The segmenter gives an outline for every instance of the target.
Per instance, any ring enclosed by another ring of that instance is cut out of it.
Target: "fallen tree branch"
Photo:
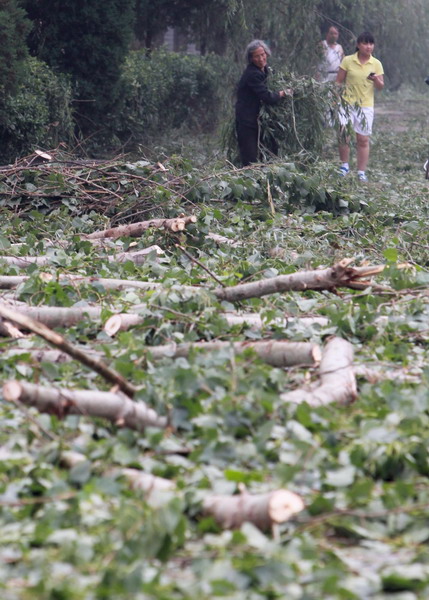
[[[336,403],[347,404],[353,402],[357,396],[357,389],[355,375],[353,367],[353,346],[347,341],[337,337],[333,337],[327,343],[322,353],[322,357],[319,369],[320,383],[317,387],[311,390],[299,389],[294,391],[281,394],[281,399],[286,402],[302,403],[305,402],[312,406],[317,406],[326,405],[334,402]]]
[[[233,529],[238,528],[245,522],[250,522],[263,531],[269,530],[272,526],[285,522],[305,508],[302,498],[295,493],[284,489],[280,489],[271,492],[256,494],[251,494],[245,491],[237,495],[214,495],[207,492],[202,502],[202,513],[213,517],[219,526],[225,529]],[[159,502],[159,493],[175,491],[179,493],[173,481],[155,476],[132,468],[123,468],[112,471],[126,478],[134,490],[141,490],[146,494],[146,498],[150,503],[151,495],[155,496],[154,500]],[[67,452],[62,454],[62,458],[67,466],[72,467],[82,461],[86,460],[85,456],[75,452]]]
[[[138,251],[130,252],[122,252],[111,255],[100,256],[92,257],[96,260],[106,260],[111,263],[122,263],[130,261],[137,265],[144,264],[149,254],[153,252],[159,255],[165,253],[158,245],[153,245]],[[37,257],[31,256],[27,256],[23,257],[19,256],[0,256],[0,262],[3,262],[11,266],[15,266],[19,268],[26,268],[32,265],[43,266],[47,266],[55,263],[56,259],[55,255],[45,255]]]
[[[237,240],[234,240],[226,237],[222,235],[211,232],[209,232],[206,237],[213,240],[214,241],[219,244],[224,244],[228,245],[232,247],[242,247],[243,243]]]
[[[119,313],[108,318],[104,326],[104,330],[109,336],[113,337],[117,332],[127,330],[132,327],[140,325],[144,323],[145,317],[138,314],[130,313]],[[286,317],[283,319],[276,319],[266,324],[267,327],[274,326],[285,329],[289,326],[298,325],[305,327],[316,325],[323,327],[327,326],[329,323],[328,319],[324,317]],[[260,315],[256,313],[234,314],[236,313],[221,313],[220,316],[224,317],[230,327],[241,325],[245,325],[255,329],[262,329],[265,325]]]
[[[57,348],[65,352],[86,366],[98,373],[108,381],[114,385],[118,386],[123,392],[132,397],[136,393],[136,388],[131,384],[121,375],[114,370],[109,368],[101,361],[91,356],[69,343],[64,337],[48,328],[46,325],[37,321],[18,311],[12,309],[0,303],[0,316],[9,320],[15,323],[21,327],[38,335]]]
[[[135,402],[121,392],[114,393],[95,390],[72,390],[61,388],[45,387],[23,381],[9,380],[3,384],[3,396],[6,401],[17,402],[37,408],[41,412],[57,415],[60,419],[70,414],[105,418],[119,427],[127,427],[134,430],[142,431],[147,427],[165,428],[168,424],[167,418],[160,416],[143,402]]]
[[[288,520],[293,516],[304,509],[304,503],[299,495],[284,489],[280,489],[271,492],[259,494],[250,494],[246,492],[234,496],[218,495],[209,496],[203,500],[203,509],[205,513],[213,517],[220,527],[227,529],[239,528],[244,522],[250,522],[263,531],[269,530],[274,525],[282,523]]]
[[[325,269],[298,272],[291,274],[278,276],[258,281],[241,284],[225,288],[218,288],[213,291],[218,299],[234,302],[251,298],[260,297],[270,294],[290,291],[323,290],[334,291],[341,286],[353,289],[364,289],[372,285],[371,281],[360,281],[364,278],[381,272],[386,267],[351,267],[350,264],[353,259],[344,259],[332,267]],[[384,291],[389,288],[378,286],[378,288]]]
[[[199,342],[178,345],[174,343],[158,346],[146,347],[147,354],[154,360],[159,360],[163,358],[173,358],[186,357],[194,350],[205,352],[211,352],[231,348],[236,355],[242,353],[249,349],[255,352],[262,361],[279,368],[302,365],[303,366],[318,366],[322,357],[320,347],[316,344],[305,342],[292,342],[284,340],[259,340],[253,342],[249,341],[239,342],[221,341]],[[7,351],[2,355],[6,358],[27,354],[29,354],[35,362],[46,362],[61,363],[70,361],[74,358],[66,353],[59,350],[31,349],[18,349],[14,348]],[[101,356],[102,354],[91,350],[86,353],[93,357]]]
[[[90,306],[80,307],[30,306],[20,304],[8,306],[4,303],[0,303],[0,316],[7,318],[5,315],[8,310],[27,318],[26,324],[22,323],[22,328],[32,330],[31,327],[26,326],[32,319],[48,327],[70,327],[80,322],[85,319],[94,320],[99,320],[101,316],[102,308]],[[9,318],[19,324],[18,320]]]
[[[195,349],[202,351],[208,352],[231,348],[235,353],[239,354],[244,352],[248,349],[253,350],[261,360],[273,366],[280,367],[285,367],[299,365],[310,366],[314,366],[319,364],[321,357],[320,347],[316,344],[304,342],[291,342],[283,340],[260,340],[253,342],[247,341],[243,342],[217,341],[204,342],[181,344],[179,345],[174,343],[161,346],[149,347],[148,352],[153,359],[158,359],[166,357],[176,358],[188,356],[191,351]]]
[[[94,276],[84,276],[72,274],[66,274],[60,273],[56,279],[65,284],[69,283],[79,285],[79,284],[88,285],[100,285],[107,289],[118,289],[135,288],[145,290],[157,290],[162,289],[167,290],[172,289],[158,282],[153,282],[108,278],[102,278]],[[6,276],[0,276],[0,289],[13,289],[30,279],[28,275],[20,275]],[[182,291],[188,291],[197,292],[203,289],[195,286],[178,285],[173,288]],[[49,273],[43,273],[41,276],[48,282],[55,278]]]
[[[189,216],[180,216],[175,218],[165,219],[153,219],[146,221],[115,227],[101,231],[97,231],[81,237],[87,240],[109,238],[116,239],[120,237],[138,237],[142,235],[144,231],[150,228],[163,228],[172,232],[177,232],[184,231],[187,225],[197,222],[197,217],[193,215]]]
[[[373,384],[388,380],[389,381],[395,380],[401,383],[420,383],[422,380],[421,368],[419,374],[410,372],[414,367],[408,368],[397,369],[390,368],[376,367],[376,368],[363,365],[355,365],[354,370],[355,376],[363,378]]]
[[[309,317],[287,316],[283,318],[276,318],[266,323],[263,320],[259,313],[244,313],[240,314],[234,313],[224,313],[222,315],[230,327],[234,326],[245,325],[257,330],[261,329],[265,326],[268,327],[273,326],[285,329],[289,326],[298,325],[305,327],[310,327],[314,325],[325,327],[329,325],[329,320],[324,317]]]
[[[2,358],[6,359],[14,357],[18,357],[24,355],[29,355],[35,363],[47,362],[54,363],[59,363],[59,364],[72,361],[73,357],[69,354],[60,350],[55,349],[33,348],[11,348],[2,353]],[[92,349],[86,349],[85,353],[89,356],[101,358],[102,354],[101,352],[97,352]]]
[[[143,323],[146,318],[138,314],[128,313],[121,313],[119,314],[113,315],[105,322],[104,329],[105,333],[112,337],[120,331],[125,331],[132,327],[139,325]]]

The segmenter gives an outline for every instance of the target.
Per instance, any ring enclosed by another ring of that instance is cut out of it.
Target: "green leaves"
[[[162,156],[163,171],[154,160],[142,159],[63,168],[59,163],[21,170],[1,183],[17,195],[3,200],[2,254],[19,256],[50,255],[48,265],[24,270],[0,262],[2,275],[28,275],[16,290],[3,290],[4,299],[54,307],[102,306],[101,318],[58,331],[83,349],[93,350],[140,389],[135,399],[170,417],[172,429],[137,432],[82,414],[63,419],[0,401],[0,595],[8,600],[41,598],[195,600],[325,599],[424,600],[428,597],[427,512],[429,504],[428,397],[428,299],[427,188],[417,165],[407,172],[395,168],[404,161],[412,165],[424,142],[409,132],[396,133],[401,147],[391,146],[390,121],[385,126],[380,115],[380,127],[371,150],[371,181],[364,189],[352,178],[340,182],[333,173],[333,160],[308,164],[281,161],[243,170],[196,165],[197,157]],[[156,345],[209,340],[233,341],[283,339],[323,344],[330,335],[340,335],[354,345],[359,398],[351,405],[318,407],[285,403],[279,398],[283,392],[317,384],[318,368],[276,369],[260,361],[252,350],[237,355],[229,348],[211,352],[194,350],[184,357],[155,359],[150,349]],[[218,302],[212,290],[220,284],[230,285],[330,266],[346,256],[358,264],[386,265],[373,281],[385,289],[310,291],[276,294],[235,304]],[[262,533],[246,522],[238,531],[223,531],[200,509],[207,494],[254,494],[285,488],[303,495],[307,507],[298,517]],[[54,363],[33,358],[41,340],[31,336],[16,340],[5,338],[0,341],[2,379],[29,379],[51,387],[109,389],[101,378],[76,362]],[[177,237],[160,230],[146,230],[140,239],[122,238],[100,248],[81,238],[82,233],[147,216],[174,216],[192,207],[199,221]],[[126,467],[168,479],[175,487],[162,497],[132,488],[122,473]],[[157,289],[112,289],[96,281],[80,285],[62,275],[120,277],[157,283]],[[106,256],[158,244],[166,253],[141,265],[111,263]],[[142,322],[110,338],[101,328],[109,315],[137,310]],[[96,185],[122,196],[101,207],[88,199]],[[225,311],[260,316],[260,324],[228,324]],[[60,458],[65,450],[81,453],[86,459],[67,469]],[[51,189],[63,197],[38,205],[37,193],[47,201]],[[300,319],[322,316],[329,320],[325,326]]]

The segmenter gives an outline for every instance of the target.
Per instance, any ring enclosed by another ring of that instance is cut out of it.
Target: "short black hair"
[[[357,45],[361,43],[370,43],[374,44],[376,42],[372,33],[365,31],[367,32],[362,32],[358,37],[356,43]],[[356,47],[356,52],[358,49],[358,47]]]

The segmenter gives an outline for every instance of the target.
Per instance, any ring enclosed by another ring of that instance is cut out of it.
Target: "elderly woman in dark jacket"
[[[285,96],[285,91],[270,92],[266,85],[268,73],[267,60],[271,53],[267,45],[262,40],[254,40],[246,47],[246,56],[248,64],[238,84],[236,108],[236,130],[241,159],[243,166],[256,162],[258,158],[258,119],[261,103],[276,104]]]

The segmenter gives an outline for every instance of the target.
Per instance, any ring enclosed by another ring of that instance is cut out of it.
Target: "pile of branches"
[[[19,216],[36,209],[47,213],[64,206],[76,215],[93,211],[120,220],[128,221],[144,215],[149,218],[170,216],[168,210],[184,197],[181,193],[183,186],[182,177],[160,163],[152,163],[146,160],[130,162],[123,155],[109,160],[82,159],[57,149],[49,152],[37,150],[31,155],[21,158],[13,164],[0,167],[0,206],[13,210]]]
[[[339,202],[345,202],[343,193],[327,190],[320,177],[314,177],[315,171],[309,176],[297,169],[294,163],[258,166],[253,169],[236,170],[228,167],[224,170],[214,170],[202,176],[200,171],[173,158],[160,163],[144,159],[132,162],[125,156],[119,156],[109,160],[82,159],[57,150],[47,152],[36,150],[33,154],[18,160],[15,164],[0,167],[0,206],[22,218],[36,210],[45,214],[63,208],[74,216],[96,213],[108,219],[110,226],[139,222],[143,220],[174,218],[184,212],[192,212],[196,204],[213,202],[240,201],[258,203],[266,210],[268,189],[273,212],[275,202],[280,202],[282,206],[309,206],[313,210],[329,210],[335,213],[341,210]],[[360,209],[356,203],[350,210]]]

